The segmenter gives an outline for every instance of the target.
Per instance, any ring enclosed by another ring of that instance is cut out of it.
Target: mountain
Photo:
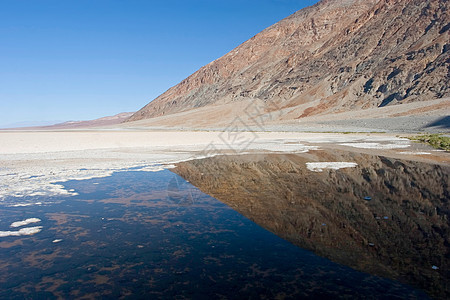
[[[134,121],[180,113],[193,112],[192,118],[202,120],[204,116],[194,113],[201,108],[211,108],[219,106],[237,107],[241,104],[256,101],[263,103],[265,111],[275,110],[282,112],[276,118],[296,120],[304,117],[382,107],[450,97],[450,52],[449,31],[450,27],[449,0],[322,0],[316,4],[299,11],[263,31],[222,57],[208,64],[161,95],[133,115],[128,121]],[[220,119],[222,110],[218,109],[214,118]],[[448,109],[448,101],[440,104]]]
[[[120,113],[113,116],[109,116],[96,119],[92,120],[82,121],[69,121],[56,124],[52,125],[27,125],[17,126],[13,128],[8,128],[8,130],[16,130],[14,129],[22,130],[26,129],[39,130],[67,129],[89,128],[105,126],[109,126],[119,124],[127,119],[135,113],[133,112],[123,112],[125,113]]]
[[[0,125],[0,128],[5,129],[10,128],[29,127],[46,126],[50,126],[59,123],[64,122],[60,120],[58,121],[30,121],[16,122],[3,125]]]
[[[83,128],[89,128],[94,127],[109,126],[119,124],[134,114],[134,112],[124,112],[111,116],[107,116],[92,120],[80,121],[69,121],[51,126],[52,128],[56,129],[60,129]]]

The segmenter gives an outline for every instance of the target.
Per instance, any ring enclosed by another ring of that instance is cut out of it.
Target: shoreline
[[[70,180],[79,180],[109,176],[115,172],[137,169],[144,171],[156,171],[168,168],[173,168],[176,163],[220,155],[258,153],[305,153],[312,150],[326,149],[378,155],[402,159],[445,165],[450,165],[450,153],[436,150],[429,147],[392,134],[368,133],[353,133],[349,134],[331,133],[262,132],[149,131],[121,131],[80,130],[76,131],[58,131],[32,132],[26,131],[0,132],[0,203],[7,198],[23,199],[29,196],[69,196],[74,193],[52,183]]]
[[[275,193],[274,199],[286,194],[288,209],[281,210],[289,213],[291,205],[296,205],[294,194],[290,194],[296,187],[297,195],[303,195],[308,188],[314,189],[321,181],[323,186],[310,193],[321,198],[322,193],[331,189],[319,179],[328,174],[341,174],[332,178],[338,180],[333,188],[340,188],[342,174],[379,167],[385,156],[387,161],[398,159],[408,161],[406,165],[426,164],[426,170],[448,169],[450,165],[450,153],[436,150],[430,147],[393,134],[381,133],[348,133],[250,132],[123,131],[79,130],[75,131],[43,131],[0,132],[0,205],[17,209],[21,207],[48,205],[64,198],[78,195],[76,190],[66,188],[60,183],[72,180],[84,180],[111,176],[117,172],[139,171],[152,172],[175,168],[172,172],[179,174],[178,169],[188,165],[207,164],[211,161],[231,159],[234,155],[244,162],[241,167],[247,175],[239,180],[222,194],[231,193],[237,194],[238,183],[251,184],[263,178],[255,171],[256,178],[251,177],[253,168],[246,160],[247,156],[270,157],[281,156],[281,163],[267,165],[268,170],[273,169],[272,175],[283,168],[285,174],[309,172],[300,183],[305,186],[298,188],[299,181],[292,181],[292,188],[284,190],[285,184],[274,185],[275,180],[268,180],[260,185],[250,186],[246,191],[264,190],[268,193]],[[391,278],[396,280],[397,271],[379,267],[376,261],[368,268],[342,257],[338,252],[335,257],[327,247],[323,252],[315,253],[366,272],[382,275],[388,270]],[[248,212],[255,209],[254,200],[248,208],[244,204],[255,195],[245,195],[244,202],[228,203],[221,197],[202,188],[197,179],[183,176],[189,182],[258,223]],[[377,230],[370,239],[364,239],[364,247],[347,237],[347,241],[357,244],[361,257],[365,258],[365,251],[383,244],[383,239],[375,240]],[[318,233],[327,223],[326,228],[332,228],[328,214],[316,215],[314,226]],[[217,178],[228,181],[224,169],[211,163],[209,168],[218,168],[208,180]],[[297,245],[314,251],[314,247],[305,245],[281,234],[275,233]],[[364,163],[360,157],[377,156],[381,160]],[[306,157],[293,168],[289,165],[295,157]],[[334,222],[337,229],[344,218],[337,215]],[[354,201],[366,203],[363,197],[371,194],[363,193]],[[405,172],[403,183],[408,184],[410,172]],[[341,234],[336,230],[327,238],[332,239]],[[277,232],[270,225],[259,224],[270,231]],[[374,175],[367,184],[371,185],[380,175]],[[231,163],[229,169],[236,171],[237,166]],[[207,171],[196,174],[199,179]],[[364,178],[360,174],[348,178]],[[425,265],[424,270],[430,273],[429,266]],[[272,216],[277,209],[267,212]],[[304,215],[308,209],[299,209]],[[392,163],[393,169],[397,170],[396,164]],[[403,172],[404,167],[399,167],[398,171]],[[416,173],[426,177],[420,170]],[[276,200],[272,205],[278,208]],[[276,218],[273,224],[280,224]],[[366,215],[363,220],[371,220]],[[206,177],[201,182],[207,183]],[[377,210],[384,210],[382,205]],[[210,186],[227,186],[214,184]],[[367,174],[378,174],[374,171]]]

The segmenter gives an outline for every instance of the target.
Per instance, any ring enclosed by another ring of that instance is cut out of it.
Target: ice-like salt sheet
[[[352,162],[308,162],[307,164],[306,162],[307,168],[311,171],[317,172],[321,172],[325,169],[331,169],[338,170],[336,169],[355,167],[359,164]]]
[[[411,152],[405,151],[407,152],[400,152],[400,154],[411,155],[431,155],[431,153],[429,152],[417,152],[409,151]]]
[[[357,148],[370,149],[388,149],[407,148],[411,146],[408,144],[403,143],[389,144],[384,144],[372,142],[365,142],[361,143],[345,143],[339,144],[343,146],[348,146]]]
[[[33,235],[40,232],[41,231],[43,227],[41,226],[35,226],[37,227],[33,227],[23,228],[17,231],[0,231],[0,237],[17,236],[29,235]]]
[[[37,218],[29,218],[27,219],[22,221],[18,221],[14,222],[9,226],[11,227],[19,227],[24,226],[29,224],[41,222],[41,219]]]
[[[13,207],[24,207],[36,205],[42,205],[42,202],[37,202],[35,203],[20,203],[12,205],[10,206]]]
[[[155,172],[162,171],[162,170],[175,168],[175,165],[171,164],[169,165],[164,165],[156,166],[152,165],[150,166],[146,166],[139,168],[135,169],[138,171],[151,172]]]

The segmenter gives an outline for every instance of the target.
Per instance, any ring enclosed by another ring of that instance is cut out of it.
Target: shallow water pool
[[[52,199],[39,197],[26,200],[39,205],[16,207],[0,205],[0,231],[11,231],[10,223],[37,217],[40,221],[26,226],[42,226],[41,231],[32,235],[0,237],[0,299],[115,298],[235,299],[311,298],[352,297],[377,298],[382,297],[405,298],[427,298],[424,293],[396,282],[359,272],[317,256],[293,245],[262,228],[221,202],[201,192],[176,174],[167,170],[152,173],[138,171],[118,172],[109,177],[60,183],[68,190],[73,189],[79,196]],[[3,203],[10,204],[21,199],[10,198]]]

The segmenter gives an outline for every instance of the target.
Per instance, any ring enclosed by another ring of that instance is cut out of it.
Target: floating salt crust
[[[33,227],[23,228],[17,231],[0,231],[0,237],[17,236],[29,235],[33,235],[41,231],[43,227],[41,226],[35,226],[37,227]]]
[[[307,168],[311,171],[317,172],[321,172],[325,169],[331,169],[338,170],[336,169],[355,167],[357,166],[357,163],[351,162],[308,162],[307,164],[306,162]]]
[[[9,226],[11,227],[19,227],[34,223],[36,223],[42,221],[38,218],[29,218],[27,219],[22,221],[18,221],[14,222]]]

